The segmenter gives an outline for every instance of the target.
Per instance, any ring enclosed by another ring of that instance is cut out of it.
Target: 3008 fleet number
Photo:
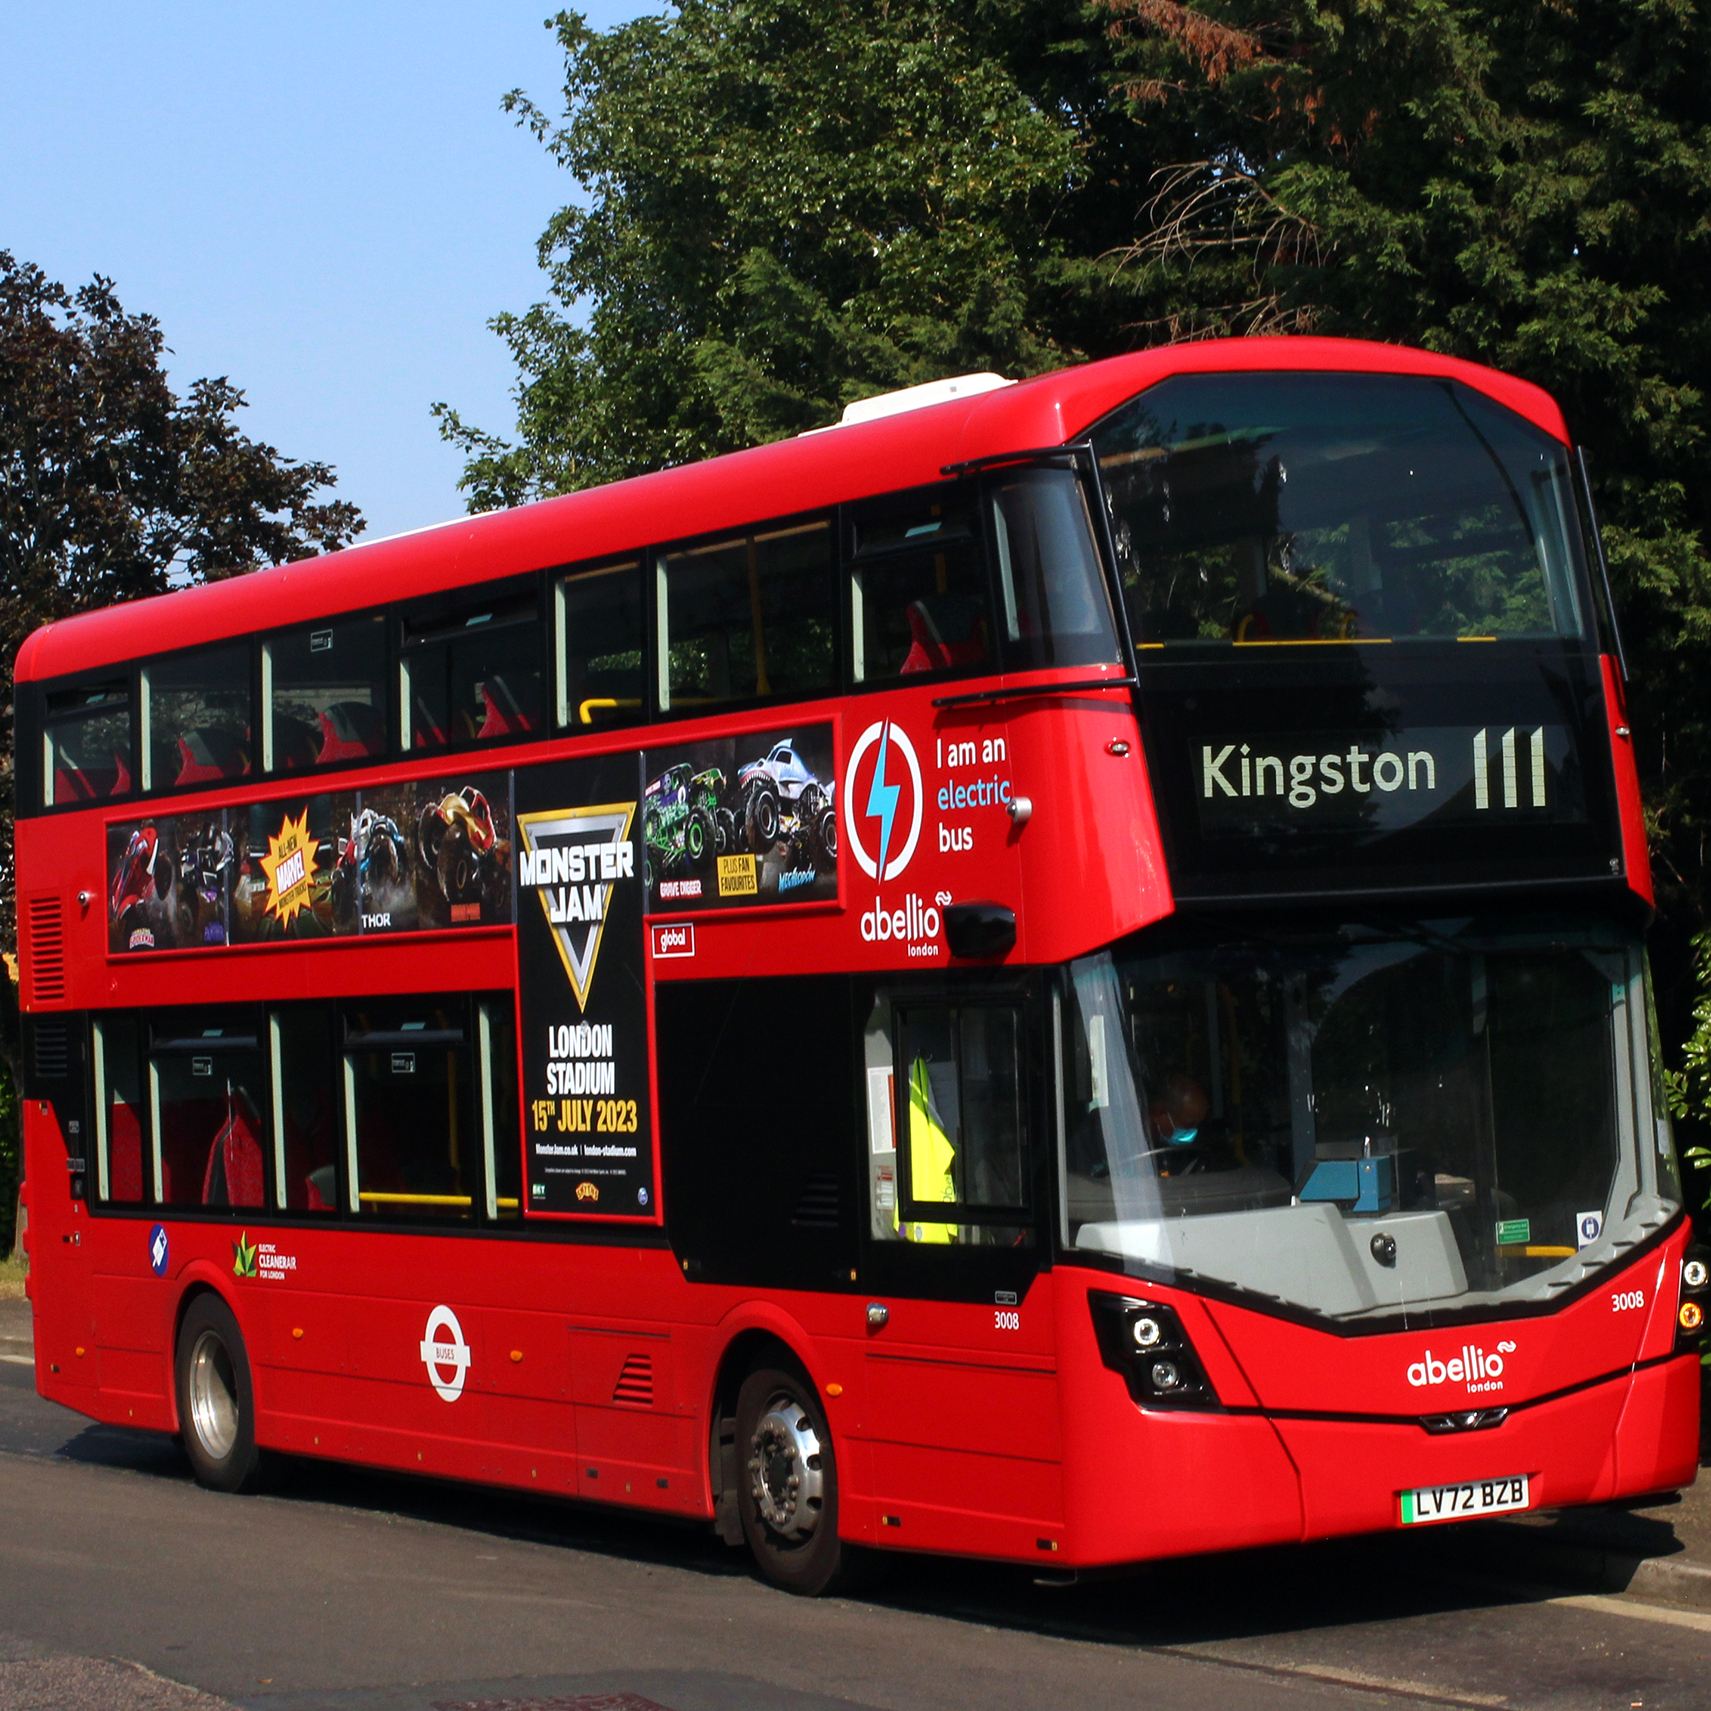
[[[1617,1312],[1643,1308],[1645,1303],[1644,1291],[1639,1290],[1611,1293],[1612,1311]]]

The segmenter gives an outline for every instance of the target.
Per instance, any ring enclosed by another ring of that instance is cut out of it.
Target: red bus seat
[[[212,782],[223,778],[247,776],[250,769],[249,757],[243,741],[236,732],[216,727],[191,729],[178,738],[180,765],[174,784],[179,786]]]
[[[256,1127],[243,1104],[235,1104],[211,1145],[202,1187],[202,1203],[209,1206],[262,1207],[264,1198],[263,1153]]]
[[[136,1108],[115,1099],[109,1109],[109,1129],[108,1144],[110,1197],[115,1202],[141,1202],[144,1198],[143,1154],[141,1124]]]
[[[332,703],[319,713],[321,737],[317,762],[321,764],[360,759],[384,753],[385,729],[384,717],[380,710],[366,703],[344,701]]]
[[[535,730],[537,721],[524,708],[503,677],[493,674],[481,684],[484,715],[477,737],[483,739]]]
[[[906,674],[981,663],[987,656],[984,628],[976,602],[957,595],[926,596],[911,603],[906,612],[912,644],[900,670]]]

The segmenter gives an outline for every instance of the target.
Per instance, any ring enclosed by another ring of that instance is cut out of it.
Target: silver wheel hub
[[[775,1397],[754,1430],[748,1463],[750,1488],[759,1517],[774,1532],[787,1539],[805,1539],[818,1525],[823,1503],[822,1446],[807,1412],[787,1396]]]
[[[239,1416],[236,1381],[231,1358],[222,1338],[207,1329],[200,1334],[191,1353],[188,1386],[191,1419],[190,1424],[205,1452],[214,1460],[224,1460],[231,1453],[237,1439]]]

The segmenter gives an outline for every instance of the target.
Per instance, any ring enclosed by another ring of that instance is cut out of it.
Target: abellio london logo
[[[922,825],[924,797],[920,767],[913,745],[900,727],[887,719],[869,725],[855,744],[847,764],[841,793],[845,832],[858,866],[879,885],[901,874],[914,854]]]
[[[1516,1343],[1506,1340],[1498,1342],[1495,1353],[1467,1344],[1449,1359],[1438,1359],[1429,1348],[1424,1353],[1423,1358],[1407,1367],[1408,1384],[1417,1388],[1435,1386],[1446,1382],[1465,1383],[1469,1392],[1495,1391],[1503,1388],[1504,1357],[1515,1352]]]

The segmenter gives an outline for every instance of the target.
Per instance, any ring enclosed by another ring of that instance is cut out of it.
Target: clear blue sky
[[[564,68],[539,0],[354,0],[261,6],[238,0],[0,0],[0,244],[72,288],[99,272],[112,278],[127,310],[153,313],[163,324],[174,387],[224,373],[249,396],[241,427],[290,456],[335,464],[339,493],[363,508],[371,538],[442,520],[463,511],[457,454],[440,441],[428,405],[443,398],[485,429],[511,431],[513,368],[486,320],[544,295],[533,244],[554,209],[572,198],[573,183],[498,107],[503,92],[519,85],[556,113]],[[581,8],[597,28],[656,6],[601,0]]]

